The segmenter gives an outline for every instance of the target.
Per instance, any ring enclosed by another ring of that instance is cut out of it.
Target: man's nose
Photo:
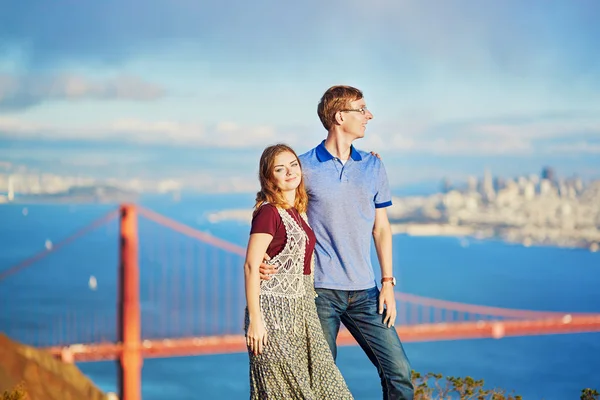
[[[372,113],[370,112],[372,111],[367,110],[367,111],[366,115],[367,119],[373,119],[374,117]]]

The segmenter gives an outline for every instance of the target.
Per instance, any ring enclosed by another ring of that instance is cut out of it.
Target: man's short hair
[[[349,108],[351,102],[362,99],[364,94],[358,89],[350,86],[337,85],[329,88],[323,95],[318,105],[317,112],[322,124],[328,132],[336,123],[335,118],[336,113]]]

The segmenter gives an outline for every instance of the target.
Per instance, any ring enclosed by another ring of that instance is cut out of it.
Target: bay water
[[[600,312],[600,254],[581,249],[563,249],[548,247],[526,247],[490,240],[460,240],[450,237],[414,237],[395,235],[394,240],[394,270],[399,282],[398,290],[439,299],[489,306],[531,310],[571,312]],[[592,333],[413,343],[405,343],[405,348],[414,369],[421,372],[435,372],[450,376],[468,376],[485,380],[487,388],[499,387],[511,390],[527,399],[578,399],[581,389],[588,387],[600,389],[600,333]],[[50,255],[0,282],[0,330],[20,340],[40,341],[42,321],[51,317],[79,298],[76,305],[84,311],[87,307],[116,307],[117,223],[113,222]],[[247,354],[230,354],[143,360],[143,399],[245,399],[249,394]],[[117,204],[9,204],[0,206],[0,273],[115,208]],[[220,210],[253,207],[252,195],[211,195],[185,194],[176,201],[168,196],[143,196],[140,201],[142,205],[198,229],[244,247],[247,242],[249,226],[245,221],[209,222],[209,214]],[[380,383],[375,369],[359,347],[340,347],[338,364],[356,399],[381,399]],[[78,363],[79,368],[104,391],[116,391],[116,362]],[[91,275],[97,279],[97,288],[92,289],[88,280]],[[114,333],[114,326],[107,326],[108,340]]]

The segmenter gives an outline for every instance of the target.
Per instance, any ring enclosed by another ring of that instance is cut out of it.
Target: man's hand
[[[269,280],[271,279],[270,275],[277,273],[277,269],[275,266],[267,264],[267,263],[270,259],[270,258],[267,253],[266,255],[265,253],[263,264],[262,262],[259,267],[259,271],[260,279],[263,280]]]
[[[379,296],[379,314],[383,314],[385,304],[385,311],[384,324],[387,324],[388,328],[393,327],[395,323],[397,315],[396,300],[394,294],[394,288],[392,284],[387,282],[382,284],[382,287]]]

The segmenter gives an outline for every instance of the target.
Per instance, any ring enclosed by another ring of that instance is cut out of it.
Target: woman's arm
[[[248,345],[255,355],[260,354],[267,343],[267,333],[261,313],[259,300],[260,286],[259,268],[267,249],[273,238],[272,235],[265,233],[255,233],[250,235],[244,268],[246,299],[249,316],[249,324],[246,341]]]

